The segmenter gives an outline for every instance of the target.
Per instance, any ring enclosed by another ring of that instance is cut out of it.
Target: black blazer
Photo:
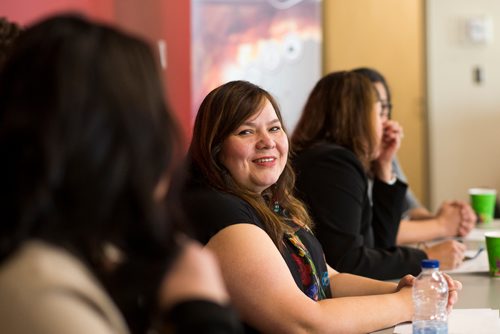
[[[407,185],[399,180],[392,186],[376,179],[370,182],[359,160],[352,151],[335,144],[321,143],[298,153],[293,161],[297,177],[296,187],[298,195],[306,204],[315,224],[315,232],[324,249],[327,262],[335,269],[341,272],[347,272],[378,279],[396,279],[408,274],[417,275],[420,271],[420,261],[426,258],[426,254],[418,249],[396,246],[396,237],[401,217],[401,212]]]

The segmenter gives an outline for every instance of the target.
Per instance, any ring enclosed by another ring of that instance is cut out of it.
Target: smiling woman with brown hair
[[[339,273],[326,264],[321,246],[311,230],[310,219],[303,205],[293,194],[294,175],[288,159],[289,143],[278,106],[270,94],[254,84],[243,81],[233,81],[220,86],[209,93],[200,106],[196,119],[190,151],[191,163],[191,177],[183,197],[184,206],[198,230],[200,240],[217,255],[232,301],[246,323],[248,332],[283,333],[327,333],[331,332],[364,333],[387,327],[411,319],[412,311],[411,286],[413,280],[411,276],[404,277],[399,284],[374,280],[354,275]],[[449,307],[456,301],[456,292],[451,292]],[[453,291],[461,284],[448,279]]]

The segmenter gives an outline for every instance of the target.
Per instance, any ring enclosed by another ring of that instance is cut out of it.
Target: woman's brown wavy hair
[[[362,75],[351,71],[340,71],[331,73],[322,78],[316,85],[310,94],[303,110],[302,114],[291,139],[293,151],[298,152],[320,142],[332,142],[352,150],[368,172],[373,153],[378,145],[378,141],[375,131],[375,114],[372,107],[377,100],[377,93],[369,79]]]
[[[219,156],[224,141],[243,123],[262,109],[266,101],[270,102],[274,109],[285,133],[282,116],[276,101],[267,91],[249,82],[243,81],[231,81],[211,91],[204,99],[199,109],[195,122],[193,135],[190,150],[191,159],[208,184],[218,190],[236,195],[246,201],[256,210],[265,226],[269,235],[278,248],[282,249],[282,238],[285,232],[290,230],[282,215],[275,213],[272,209],[274,201],[278,201],[280,205],[286,212],[286,216],[298,224],[304,226],[311,227],[311,221],[304,206],[293,194],[295,175],[288,160],[283,172],[277,182],[261,194],[257,194],[239,186],[221,162]]]

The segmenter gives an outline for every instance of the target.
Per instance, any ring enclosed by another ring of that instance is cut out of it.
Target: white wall
[[[431,203],[434,209],[444,199],[467,199],[467,188],[474,186],[489,186],[500,190],[500,0],[427,0],[426,6],[427,24],[427,62],[430,172],[430,187]],[[493,25],[493,39],[488,43],[474,43],[466,38],[466,20],[475,17],[488,17]],[[483,81],[479,84],[474,82],[473,69],[479,66],[483,71]]]

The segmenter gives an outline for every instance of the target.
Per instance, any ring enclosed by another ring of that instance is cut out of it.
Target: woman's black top
[[[184,208],[198,235],[198,239],[205,244],[218,232],[228,226],[242,223],[255,225],[266,231],[265,227],[257,213],[250,204],[237,196],[223,192],[199,184],[184,191],[183,200]],[[294,225],[294,233],[286,234],[283,238],[283,249],[281,253],[297,285],[307,296],[316,301],[327,298],[331,298],[330,284],[324,254],[320,244],[310,230]],[[257,332],[256,330],[247,325],[245,330],[249,333]]]
[[[404,183],[398,180],[392,186],[377,179],[373,180],[373,189],[369,189],[368,177],[361,163],[352,151],[335,144],[327,143],[320,143],[298,153],[293,161],[297,177],[296,187],[298,195],[306,204],[315,224],[315,234],[321,243],[325,252],[327,262],[335,269],[341,272],[347,272],[378,279],[396,279],[408,274],[417,275],[420,271],[420,261],[426,258],[426,254],[421,250],[396,246],[396,238],[401,216],[402,205],[407,187]],[[372,201],[368,194],[372,191]]]

